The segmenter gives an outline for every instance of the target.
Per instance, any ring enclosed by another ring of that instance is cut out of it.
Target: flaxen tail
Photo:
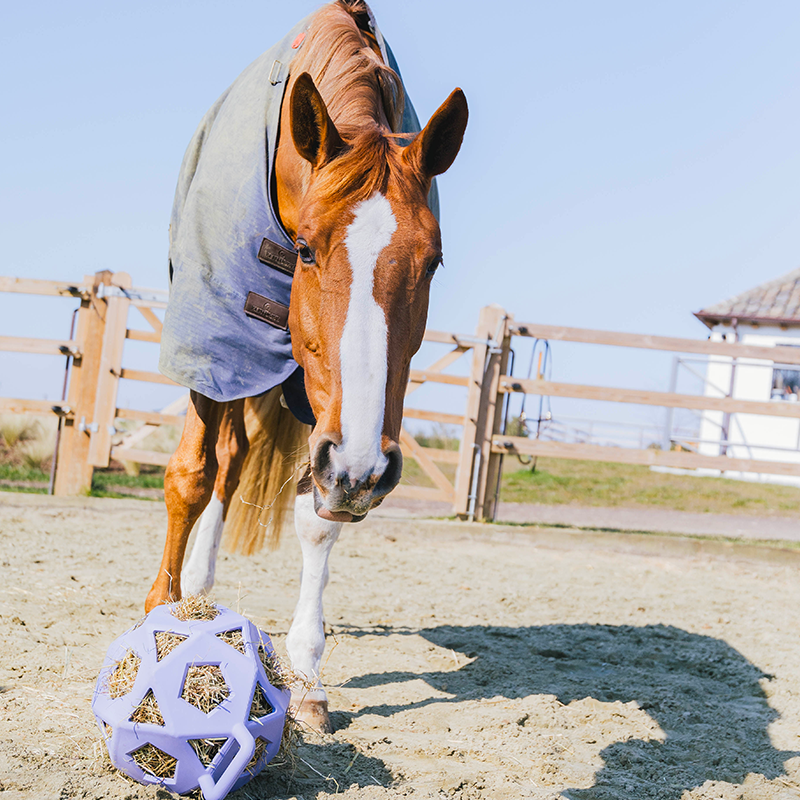
[[[308,438],[311,430],[309,426],[299,422],[290,411],[281,405],[281,388],[277,387],[263,395],[247,400],[245,406],[245,423],[249,444],[249,450],[244,462],[238,487],[232,499],[225,525],[225,546],[230,550],[248,555],[259,551],[266,542],[270,549],[276,547],[289,510],[293,506],[297,481],[302,477],[304,465],[308,463]]]

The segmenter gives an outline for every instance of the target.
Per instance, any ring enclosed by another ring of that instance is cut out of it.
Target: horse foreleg
[[[158,574],[146,599],[145,608],[147,612],[157,605],[181,599],[181,570],[187,541],[193,526],[211,498],[217,467],[215,447],[223,405],[192,392],[182,437],[176,451],[170,459],[165,475],[165,499],[168,517],[166,543]]]
[[[305,676],[312,684],[311,688],[293,696],[293,702],[298,708],[296,717],[316,730],[330,733],[332,729],[329,717],[327,695],[321,685],[319,673],[325,642],[322,594],[328,580],[328,560],[330,552],[339,535],[342,523],[323,520],[314,511],[312,493],[298,495],[295,505],[295,526],[301,546],[303,561],[300,595],[286,643],[293,669]]]
[[[213,494],[200,518],[191,554],[183,568],[181,580],[181,591],[184,596],[210,592],[214,583],[216,562],[226,516],[237,486],[248,447],[244,421],[244,399],[227,403],[222,415],[216,446],[216,455],[218,467]]]

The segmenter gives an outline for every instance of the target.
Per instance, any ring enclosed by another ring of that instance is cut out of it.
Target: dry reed
[[[45,471],[53,455],[55,444],[54,437],[48,437],[46,438],[37,438],[23,442],[17,446],[16,450],[24,465],[31,469]]]
[[[189,637],[169,631],[157,631],[154,635],[156,646],[156,658],[159,662],[170,653],[184,641]]]
[[[141,663],[141,659],[132,649],[128,649],[124,657],[118,661],[115,667],[109,674],[107,678],[106,685],[107,690],[112,699],[116,699],[129,693],[133,687]]]
[[[245,645],[241,628],[232,630],[216,634],[217,637],[241,653],[245,655]]]
[[[152,724],[164,727],[165,723],[156,699],[152,690],[149,690],[143,699],[133,712],[129,719],[131,722],[138,723]]]
[[[257,684],[254,692],[249,715],[249,720],[256,720],[268,715],[274,711],[274,707],[270,704],[261,687]]]
[[[40,437],[43,431],[39,421],[26,415],[18,414],[0,414],[0,437],[7,448],[11,449],[24,442],[33,441]]]
[[[254,754],[244,770],[252,775],[257,767],[258,764],[265,752],[267,747],[267,743],[263,738],[259,737],[256,740]]]
[[[206,595],[202,594],[198,594],[185,597],[174,605],[171,612],[174,617],[181,621],[207,621],[215,619],[220,613],[213,601]]]
[[[141,748],[131,753],[131,757],[140,768],[158,778],[174,778],[177,764],[177,759],[161,750],[150,743],[147,743]]]
[[[298,747],[302,740],[301,726],[296,720],[290,707],[287,712],[284,723],[280,746],[278,752],[275,757],[268,766],[272,767],[283,768],[287,767],[293,770],[297,768],[299,757],[297,753]]]
[[[226,742],[226,738],[213,738],[211,739],[192,739],[188,740],[204,767],[208,767]]]
[[[270,684],[280,689],[289,688],[294,684],[304,681],[301,677],[283,665],[277,655],[269,652],[262,642],[258,647],[258,655]]]
[[[188,667],[181,697],[204,713],[209,714],[229,696],[230,691],[226,683],[220,666],[209,664]]]

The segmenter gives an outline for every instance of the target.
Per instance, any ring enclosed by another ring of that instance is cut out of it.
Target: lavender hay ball
[[[274,654],[269,637],[243,616],[200,597],[154,608],[142,621],[114,641],[109,648],[94,691],[92,709],[105,740],[112,763],[125,774],[144,784],[158,784],[180,795],[201,787],[205,800],[220,800],[249,781],[278,753],[291,692],[284,685],[275,686]]]

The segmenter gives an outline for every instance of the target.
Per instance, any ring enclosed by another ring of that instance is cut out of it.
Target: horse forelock
[[[402,158],[402,148],[394,141],[395,137],[375,126],[365,130],[353,131],[343,130],[343,136],[348,146],[346,150],[317,173],[314,183],[314,192],[316,199],[330,206],[345,204],[350,206],[367,199],[376,193],[388,194],[390,183],[394,183],[402,193],[407,193],[413,186],[425,196],[427,189],[424,178]]]

